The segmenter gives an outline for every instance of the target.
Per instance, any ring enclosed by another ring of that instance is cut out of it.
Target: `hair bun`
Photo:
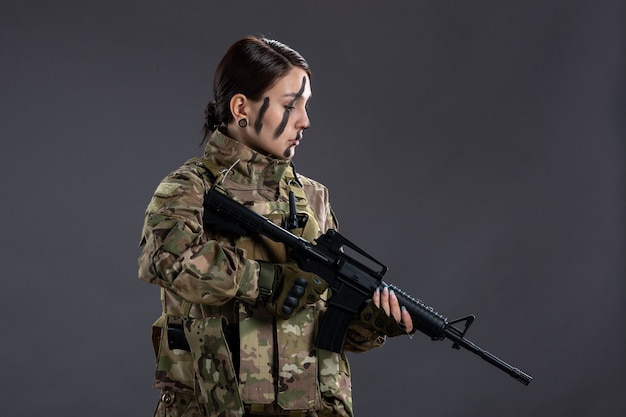
[[[205,128],[212,131],[216,130],[220,123],[217,117],[217,108],[215,100],[208,103],[204,111],[205,119]]]

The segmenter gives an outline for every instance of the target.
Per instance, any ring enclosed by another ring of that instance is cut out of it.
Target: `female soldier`
[[[279,41],[247,36],[231,46],[217,67],[214,82],[214,99],[206,107],[205,136],[208,140],[203,158],[192,159],[166,177],[157,188],[147,209],[141,243],[143,249],[139,261],[139,277],[143,280],[161,286],[163,315],[153,325],[153,340],[156,357],[155,388],[162,390],[155,416],[235,416],[250,415],[321,416],[353,416],[349,368],[345,355],[315,348],[315,331],[325,310],[324,300],[329,296],[325,282],[313,274],[300,270],[289,258],[287,248],[264,238],[242,237],[216,227],[204,213],[203,200],[206,192],[214,183],[227,190],[232,198],[311,242],[330,228],[337,229],[337,223],[328,201],[328,191],[323,185],[296,173],[291,161],[309,123],[306,105],[311,96],[310,68],[301,55]],[[356,315],[347,335],[343,351],[361,352],[384,344],[385,336],[411,332],[413,323],[392,292],[384,289],[375,293],[368,307],[375,314]],[[283,309],[285,296],[293,286],[296,279],[305,280],[306,292],[291,309]],[[296,205],[300,222],[285,224],[290,211],[290,198]]]

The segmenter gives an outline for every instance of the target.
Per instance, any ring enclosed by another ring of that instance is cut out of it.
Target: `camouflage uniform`
[[[244,415],[353,416],[349,365],[344,355],[314,348],[314,340],[319,321],[326,309],[323,301],[309,305],[286,321],[271,316],[258,299],[259,260],[281,263],[288,261],[287,248],[264,238],[237,237],[225,231],[205,230],[203,226],[203,198],[206,191],[215,181],[228,189],[236,200],[280,225],[289,211],[288,192],[296,193],[298,212],[310,215],[305,227],[291,231],[311,241],[337,224],[328,202],[328,191],[323,185],[305,177],[296,175],[289,162],[266,157],[216,131],[209,140],[203,158],[193,159],[167,176],[159,185],[147,209],[141,242],[143,249],[139,262],[139,279],[161,286],[163,315],[153,324],[153,341],[156,358],[156,374],[154,387],[161,390],[161,398],[155,416],[240,416]],[[360,352],[382,345],[385,337],[355,322],[350,326],[344,350]]]

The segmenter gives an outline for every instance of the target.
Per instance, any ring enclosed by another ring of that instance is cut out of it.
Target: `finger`
[[[380,291],[377,287],[372,297],[372,300],[373,302],[376,307],[380,308]]]
[[[407,310],[403,305],[401,308],[401,320],[402,324],[406,327],[407,333],[411,333],[413,330],[413,325],[412,318]]]
[[[389,295],[389,290],[387,286],[385,286],[382,291],[381,296],[381,306],[385,312],[387,316],[390,316]]]
[[[398,299],[397,298],[395,293],[393,290],[389,291],[389,302],[390,310],[391,314],[396,321],[399,322],[401,321],[401,310]]]

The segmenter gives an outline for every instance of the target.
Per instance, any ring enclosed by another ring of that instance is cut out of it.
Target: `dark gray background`
[[[136,262],[143,211],[157,183],[169,171],[199,153],[204,104],[210,99],[213,68],[228,46],[241,35],[262,33],[296,47],[314,68],[311,125],[294,161],[301,172],[327,184],[344,234],[389,266],[388,279],[452,319],[472,313],[478,317],[467,338],[536,378],[526,387],[467,351],[452,351],[449,342],[432,342],[425,335],[395,339],[377,351],[351,357],[356,415],[495,416],[622,416],[626,409],[624,300],[625,12],[624,1],[346,1],[342,2],[86,1],[3,1],[0,5],[0,163],[4,190],[0,210],[3,226],[1,311],[2,415],[149,416],[158,395],[151,388],[153,365],[148,328],[159,313],[158,289],[136,279]]]

